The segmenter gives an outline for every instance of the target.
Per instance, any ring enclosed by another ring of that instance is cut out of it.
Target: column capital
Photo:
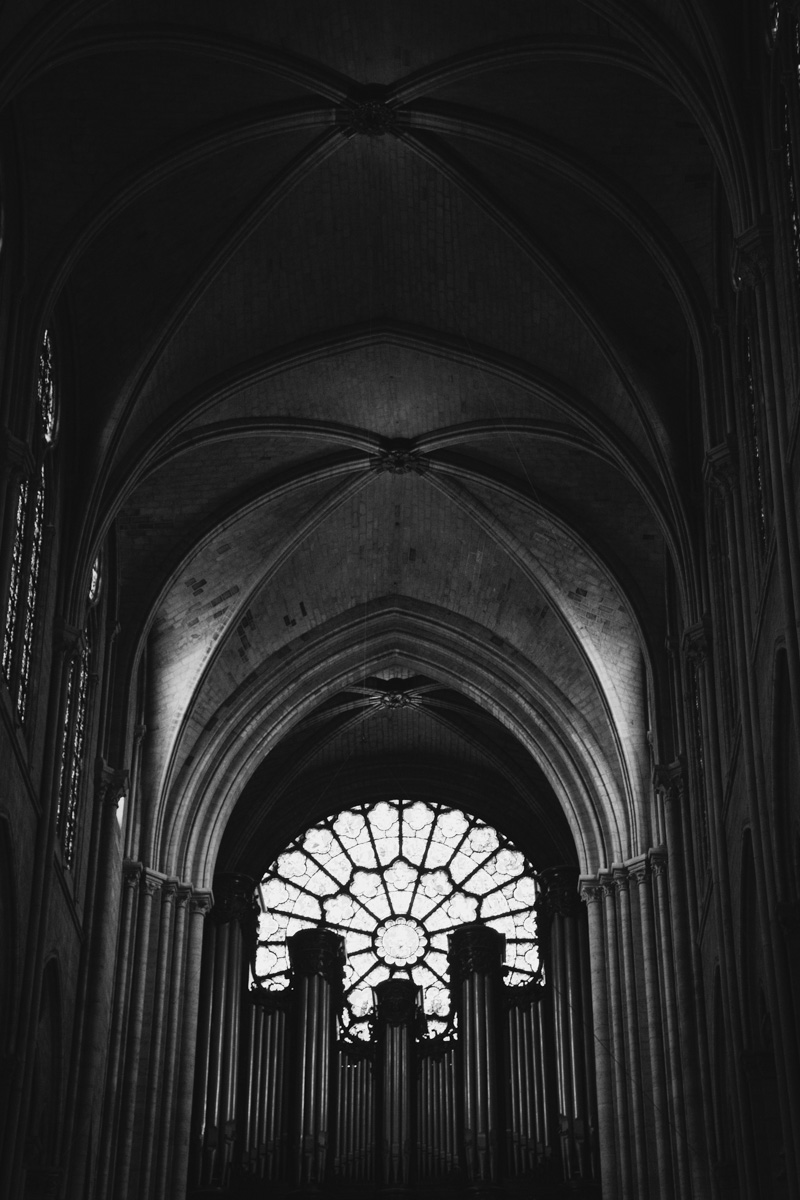
[[[612,874],[613,884],[617,892],[628,892],[630,883],[629,876],[629,872],[627,866],[620,864],[616,864],[612,866]]]
[[[734,289],[738,291],[758,286],[766,277],[772,263],[772,232],[768,223],[764,222],[752,226],[734,238],[731,260],[731,276]]]
[[[179,880],[175,877],[169,877],[162,882],[162,903],[171,903],[176,899],[179,886]]]
[[[684,763],[681,758],[670,764],[657,764],[654,769],[653,776],[653,785],[656,792],[660,793],[665,802],[677,801],[681,805],[687,793],[687,777]]]
[[[144,868],[140,862],[129,860],[123,861],[123,881],[126,887],[130,890],[138,889],[139,880]]]
[[[298,976],[320,975],[333,986],[341,988],[345,961],[344,939],[331,930],[319,927],[300,930],[287,939],[292,974]]]
[[[603,896],[602,887],[598,880],[594,879],[582,879],[580,882],[580,898],[582,902],[588,905],[597,903],[601,901]]]
[[[127,799],[129,783],[129,771],[111,767],[102,757],[98,757],[95,762],[95,778],[96,798],[99,804],[116,808],[120,800]]]
[[[630,880],[638,887],[642,885],[651,876],[651,867],[650,862],[647,856],[643,856],[642,858],[629,865],[628,871]]]
[[[146,868],[143,872],[141,883],[141,889],[143,893],[152,896],[161,889],[165,881],[162,876]]]
[[[703,475],[704,481],[709,488],[715,491],[723,501],[732,494],[738,480],[738,464],[735,441],[729,434],[722,442],[707,451],[703,465]]]
[[[653,876],[659,876],[667,873],[668,855],[665,848],[659,848],[650,851],[649,861]]]
[[[189,900],[189,908],[191,913],[206,917],[213,907],[213,895],[209,890],[201,889],[196,890],[192,890]]]
[[[451,982],[461,981],[473,974],[502,975],[505,946],[505,936],[488,926],[477,921],[457,927],[449,937],[448,960]]]
[[[700,664],[705,663],[711,656],[711,622],[708,614],[704,614],[701,619],[685,629],[683,635],[683,650],[685,661]]]
[[[175,900],[175,908],[185,908],[190,900],[191,894],[191,889],[188,885],[182,884],[178,884]]]

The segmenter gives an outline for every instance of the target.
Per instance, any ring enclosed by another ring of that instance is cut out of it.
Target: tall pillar
[[[201,891],[193,894],[189,902],[188,926],[186,938],[185,972],[183,983],[184,994],[182,1035],[179,1053],[178,1080],[174,1129],[172,1173],[172,1193],[176,1200],[182,1200],[186,1193],[189,1159],[192,1101],[197,1035],[198,1002],[200,982],[204,920],[212,905],[212,893]]]
[[[417,1002],[418,989],[413,980],[404,978],[389,978],[375,987],[378,1034],[378,1087],[380,1103],[380,1179],[384,1189],[399,1190],[408,1188],[412,1181],[412,1128],[412,1105],[414,1066],[414,1040],[418,1014]]]
[[[617,1165],[613,1087],[613,1063],[609,1024],[609,1009],[603,914],[603,889],[592,880],[584,879],[581,883],[581,895],[587,909],[594,1036],[594,1055],[597,1096],[597,1107],[600,1173],[604,1195],[611,1197],[617,1193]]]
[[[499,1130],[500,1126],[499,1098],[497,1089],[499,993],[503,967],[505,940],[502,934],[480,923],[462,925],[450,936],[449,959],[451,987],[455,993],[459,1027],[459,1046],[462,1068],[463,1151],[466,1174],[470,1187],[479,1193],[492,1189],[499,1181],[501,1175]]]
[[[295,1185],[302,1189],[319,1187],[324,1183],[327,1163],[332,1063],[335,1041],[335,1017],[342,986],[344,959],[344,940],[328,929],[303,929],[287,940],[295,995],[294,1084],[292,1102],[291,1158]]]

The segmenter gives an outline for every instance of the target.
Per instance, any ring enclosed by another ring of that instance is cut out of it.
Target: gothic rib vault
[[[771,239],[786,299],[791,240],[780,204],[765,240],[769,191],[742,79],[773,87],[779,68],[742,62],[766,20],[756,4],[707,0],[458,0],[218,5],[210,0],[81,0],[44,4],[0,4],[0,150],[6,271],[0,316],[8,348],[3,421],[21,446],[31,435],[37,352],[45,329],[52,334],[60,395],[54,500],[30,736],[8,706],[7,727],[30,794],[44,793],[54,745],[50,629],[83,630],[91,565],[103,564],[103,646],[86,761],[120,772],[121,830],[107,885],[116,939],[123,869],[210,894],[216,875],[259,876],[299,832],[340,808],[404,795],[461,807],[504,829],[540,872],[567,865],[591,892],[652,860],[666,876],[667,801],[693,791],[681,847],[709,858],[672,909],[685,953],[676,994],[660,974],[665,1014],[703,1023],[691,989],[737,971],[719,893],[714,836],[695,786],[754,793],[760,753],[728,728],[714,752],[701,667],[712,639],[709,611],[723,608],[714,570],[738,571],[709,496],[741,467],[745,500],[735,536],[752,537],[754,473],[774,472],[776,543],[771,597],[712,635],[733,644],[785,624],[792,680],[798,555],[784,427],[770,414],[772,455],[745,467],[729,431],[743,426],[735,333],[743,314],[794,363],[786,311],[747,299],[765,280],[762,246]],[[76,922],[72,994],[78,995],[84,919],[91,939],[99,841],[90,813],[79,818],[75,864],[51,884]],[[109,1167],[79,1115],[76,1158],[62,1178],[71,1199],[84,1169],[133,1198],[138,1177],[122,1151]],[[719,712],[767,703],[761,684],[774,667],[744,665],[717,678]],[[675,1196],[723,1196],[699,1150],[675,1150]],[[688,1125],[718,1143],[718,1161],[735,1157],[705,1076]],[[779,1090],[784,1131],[800,1112],[794,1049]],[[758,589],[762,566],[754,539],[732,588]],[[16,1068],[23,1115],[34,1091],[35,1030],[26,1061]],[[86,1082],[79,1056],[69,1085],[96,1111],[104,1084]],[[50,930],[43,916],[29,973],[40,989]],[[736,1169],[752,1183],[759,1173],[754,1134]],[[717,920],[702,964],[698,923]],[[800,1188],[800,1155],[786,1146],[787,1172]],[[17,1151],[6,1180],[21,1186],[23,1159]],[[774,966],[771,1005],[789,986]],[[748,753],[755,764],[746,782],[732,784]],[[770,405],[783,402],[775,368]]]
[[[565,43],[542,9],[487,29],[483,14],[434,19],[438,37],[393,61],[392,38],[407,39],[410,16],[362,12],[364,46],[357,52],[333,14],[321,17],[313,54],[289,16],[282,49],[262,47],[234,27],[210,42],[197,14],[178,27],[116,22],[105,8],[68,36],[52,69],[17,102],[23,138],[40,149],[30,186],[41,208],[44,307],[68,279],[84,437],[80,459],[87,516],[74,549],[82,561],[116,519],[121,627],[117,745],[131,733],[130,677],[146,643],[153,691],[143,763],[150,808],[141,834],[154,867],[210,883],[224,821],[245,781],[291,723],[360,676],[410,671],[471,688],[471,696],[523,739],[567,814],[580,868],[590,874],[651,845],[649,708],[663,683],[665,552],[671,548],[685,605],[696,596],[682,484],[692,446],[693,351],[704,354],[701,296],[710,272],[710,194],[694,178],[711,172],[712,116],[694,96],[666,88],[669,60],[649,57],[646,27],[626,40],[604,14],[576,4]],[[59,145],[71,146],[57,193],[35,180],[37,164],[50,174]],[[691,182],[663,189],[665,140]],[[363,720],[359,755],[378,755],[382,720]],[[514,716],[490,696],[499,673],[513,677]],[[408,744],[437,755],[436,740],[415,729]],[[659,153],[633,153],[646,126]],[[401,625],[422,653],[395,646]]]

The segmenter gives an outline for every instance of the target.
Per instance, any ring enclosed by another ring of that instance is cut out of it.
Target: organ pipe
[[[341,991],[344,960],[344,944],[341,937],[326,929],[304,929],[287,940],[292,971],[295,1007],[294,1084],[292,1100],[292,1156],[294,1184],[301,1189],[319,1187],[325,1182],[330,1109],[330,1062],[334,1047],[335,1017]]]
[[[461,1062],[461,1106],[463,1122],[463,1151],[465,1171],[469,1184],[474,1187],[493,1186],[500,1178],[499,1148],[497,1138],[500,1114],[496,1091],[499,988],[502,972],[505,940],[502,934],[480,923],[461,925],[450,937],[449,956],[451,985],[456,998],[459,1028],[459,1050]]]

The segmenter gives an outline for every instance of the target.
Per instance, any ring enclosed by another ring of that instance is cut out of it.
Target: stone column
[[[176,1105],[173,1166],[172,1171],[172,1194],[176,1200],[183,1200],[187,1185],[192,1107],[192,1097],[197,1039],[197,1024],[204,920],[212,905],[212,894],[203,890],[193,894],[189,902],[188,931],[184,983],[183,1019]]]
[[[169,997],[165,1022],[165,1036],[163,1057],[162,1112],[153,1193],[155,1200],[166,1200],[172,1162],[172,1146],[175,1103],[175,1084],[177,1078],[181,1020],[184,1000],[183,987],[186,959],[186,916],[191,890],[188,886],[179,886],[175,895],[172,949],[169,970]]]
[[[131,987],[119,1123],[119,1138],[113,1195],[120,1200],[127,1200],[129,1179],[131,1173],[137,1109],[137,1092],[142,1064],[141,1048],[147,984],[153,898],[164,882],[161,877],[145,870],[141,879],[137,920],[136,940],[131,973]]]
[[[418,988],[412,979],[390,978],[378,984],[375,989],[378,1036],[378,1089],[380,1108],[380,1177],[384,1190],[406,1190],[412,1182],[412,1160],[413,1130],[412,1099],[414,1083],[414,1043],[418,1013]]]
[[[499,1056],[498,1049],[499,991],[503,967],[505,940],[502,934],[480,923],[462,925],[450,936],[449,959],[451,987],[455,995],[459,1026],[459,1050],[461,1061],[464,1166],[470,1187],[479,1193],[492,1189],[500,1180],[500,1108],[497,1085]]]
[[[640,929],[644,992],[644,1012],[639,1008],[639,1022],[646,1034],[645,1051],[648,1055],[653,1102],[653,1132],[655,1147],[655,1171],[650,1174],[655,1186],[654,1196],[669,1200],[674,1194],[667,1091],[662,1026],[662,1017],[652,891],[652,874],[649,862],[645,857],[630,869],[630,880],[636,886]]]
[[[341,937],[326,929],[305,929],[288,938],[288,945],[295,998],[295,1024],[291,1143],[290,1156],[295,1186],[305,1190],[322,1186],[325,1180],[329,1127],[332,1062],[335,1042],[335,1017],[342,986],[344,959],[344,943]]]
[[[609,1197],[616,1197],[618,1186],[615,1129],[616,1117],[614,1103],[614,1069],[609,1022],[609,991],[607,978],[605,933],[603,915],[603,890],[598,881],[584,877],[581,881],[581,896],[587,908],[594,1038],[594,1055],[596,1083],[600,1172],[603,1194]]]
[[[165,1027],[173,930],[174,905],[178,884],[178,879],[166,879],[161,888],[161,906],[157,927],[158,942],[153,970],[154,978],[154,990],[151,1016],[149,1068],[145,1092],[145,1114],[142,1138],[141,1164],[138,1190],[143,1197],[150,1197],[153,1193],[153,1177],[157,1140],[162,1133],[158,1123],[162,1113],[162,1088],[164,1068]]]
[[[101,760],[98,765],[96,783],[96,804],[98,808],[99,829],[96,874],[90,944],[84,969],[86,980],[84,1012],[84,1031],[71,1125],[67,1126],[70,1150],[67,1194],[75,1200],[83,1200],[87,1173],[87,1158],[92,1125],[101,1090],[109,1043],[115,1032],[109,1028],[109,1015],[114,997],[114,958],[117,947],[116,928],[119,916],[120,886],[117,809],[128,792],[128,772],[110,768]]]

